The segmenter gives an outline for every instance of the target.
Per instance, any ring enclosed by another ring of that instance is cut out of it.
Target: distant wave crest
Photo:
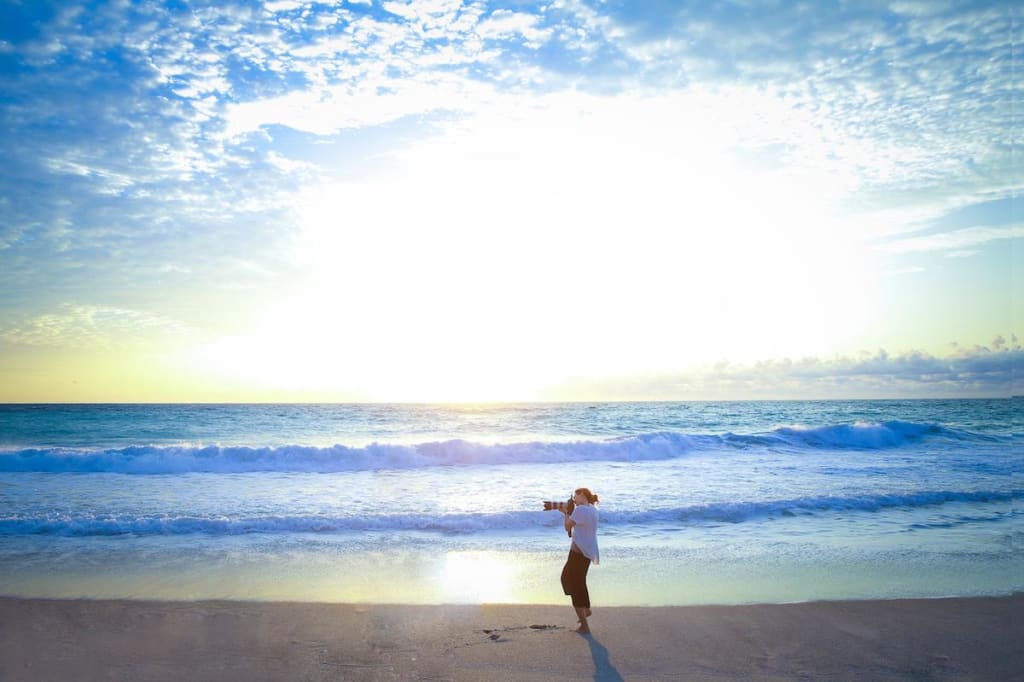
[[[560,442],[479,443],[458,439],[409,445],[377,443],[361,447],[338,445],[324,447],[293,445],[270,447],[227,446],[137,446],[109,449],[33,448],[0,451],[0,472],[51,472],[152,474],[278,472],[336,472],[387,469],[410,469],[434,466],[456,466],[594,461],[648,461],[672,459],[696,452],[725,452],[758,448],[793,451],[840,450],[854,449],[869,450],[899,448],[934,438],[962,441],[994,441],[1000,438],[951,429],[938,425],[892,421],[883,423],[837,425],[817,427],[781,427],[765,433],[744,435],[734,433],[699,435],[662,431],[610,439]]]

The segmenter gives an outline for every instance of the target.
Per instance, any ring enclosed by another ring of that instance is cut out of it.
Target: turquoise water
[[[747,603],[821,599],[998,594],[1024,590],[1024,451],[1024,400],[564,404],[480,406],[374,405],[0,405],[0,593],[17,596],[269,599],[432,603],[486,601],[564,603],[557,581],[568,542],[557,513],[540,511],[543,499],[565,499],[574,487],[587,486],[600,494],[602,564],[591,571],[591,595],[601,604]]]

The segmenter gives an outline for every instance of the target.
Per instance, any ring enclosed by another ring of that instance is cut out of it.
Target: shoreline
[[[796,678],[1024,680],[1024,655],[1018,643],[1024,639],[1024,592],[1006,596],[836,601],[710,606],[595,607],[590,637],[577,634],[570,606],[504,604],[413,605],[230,601],[168,601],[0,598],[0,678],[7,680],[121,679],[128,680],[351,680],[519,680],[792,679]]]

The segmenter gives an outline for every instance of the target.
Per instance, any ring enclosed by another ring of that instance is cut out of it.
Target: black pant
[[[585,555],[578,551],[570,550],[568,557],[561,574],[561,582],[564,594],[572,596],[572,605],[577,608],[590,608],[590,598],[586,582],[586,578],[591,562]]]

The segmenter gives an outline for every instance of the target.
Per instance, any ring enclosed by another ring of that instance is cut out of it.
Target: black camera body
[[[566,502],[554,501],[543,501],[544,511],[556,510],[564,513],[568,515],[572,514],[576,506],[572,496]],[[568,533],[571,538],[571,530]]]

